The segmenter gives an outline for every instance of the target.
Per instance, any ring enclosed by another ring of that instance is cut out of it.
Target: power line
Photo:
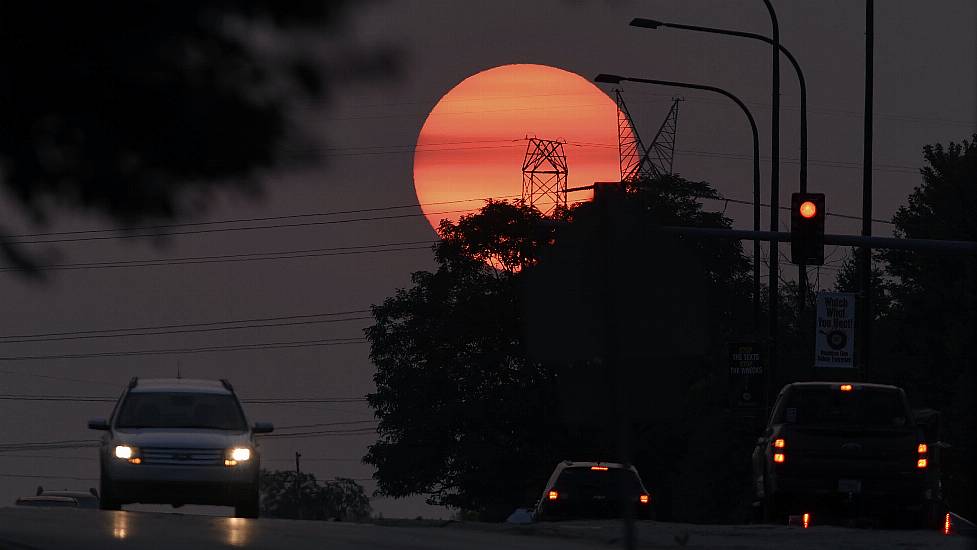
[[[255,323],[286,320],[303,319],[318,317],[326,317],[366,313],[370,312],[369,308],[345,311],[307,314],[279,316],[250,318],[220,321],[141,326],[117,328],[56,332],[19,334],[0,336],[0,340],[11,338],[31,338],[111,333],[127,331],[138,331],[161,330],[194,327],[206,327],[227,324]]]
[[[694,198],[717,201],[749,206],[753,207],[753,202],[741,199],[737,199],[725,197],[697,196]],[[826,212],[825,215],[835,217],[860,221],[862,218],[858,216],[840,213]],[[892,225],[894,223],[890,220],[878,219],[872,218],[872,222]],[[778,206],[781,211],[791,211],[790,207],[786,206]],[[769,208],[770,204],[761,202],[758,206],[765,208]]]
[[[37,266],[39,270],[64,270],[149,267],[183,265],[293,259],[336,256],[419,250],[429,250],[436,241],[425,240],[402,243],[420,246],[408,246],[392,247],[397,243],[314,249],[274,252],[266,252],[174,258],[170,259],[128,260],[66,264],[57,264]],[[17,267],[0,268],[0,272],[19,271]]]
[[[43,244],[123,239],[142,238],[156,238],[172,236],[216,233],[238,231],[246,231],[315,226],[360,222],[379,221],[448,214],[463,213],[469,213],[473,209],[463,209],[437,212],[402,214],[387,216],[352,218],[337,220],[326,220],[254,226],[202,229],[153,233],[139,233],[114,235],[32,240],[9,240],[9,244]]]
[[[64,480],[87,481],[99,481],[99,478],[83,477],[56,475],[23,474],[0,473],[0,477],[13,478],[49,479]]]
[[[362,420],[343,421],[309,424],[303,425],[281,426],[276,426],[274,431],[294,429],[301,429],[333,426],[359,424],[372,423],[378,423],[378,420],[374,419],[366,419]]]
[[[296,397],[265,397],[243,398],[239,400],[243,403],[275,404],[306,403],[353,403],[366,401],[366,397],[361,396],[327,397]],[[106,402],[115,402],[119,398],[110,396],[78,395],[52,394],[0,394],[0,400],[31,401]],[[375,418],[368,420],[344,421],[339,422],[322,424],[314,424],[302,426],[283,426],[278,429],[324,426],[336,424],[345,424],[371,422],[376,422]]]
[[[361,429],[339,430],[326,430],[303,432],[284,434],[270,434],[257,436],[265,438],[279,438],[284,439],[301,438],[322,437],[339,436],[376,435],[376,428],[359,428]]]
[[[494,95],[460,99],[443,98],[437,103],[468,103],[484,101],[495,101],[501,99],[529,99],[541,97],[562,96],[576,96],[588,98],[593,96],[589,93],[577,93],[568,92],[560,93],[505,95]],[[897,113],[874,113],[872,118],[931,123],[936,122],[948,124],[956,124],[973,126],[977,124],[977,120],[954,119],[925,116],[906,115]],[[861,119],[864,114],[860,112],[808,105],[809,114],[816,114]],[[431,100],[418,100],[414,101],[349,104],[353,108],[364,108],[373,110],[377,107],[415,105],[431,106]],[[640,97],[658,97],[671,100],[674,95],[647,91],[635,92],[629,92],[629,96]],[[710,98],[693,96],[686,99],[694,101],[726,106],[729,102]],[[748,104],[769,109],[771,104],[760,101],[743,101]],[[781,104],[781,110],[800,111],[800,105],[787,105]],[[659,102],[658,100],[631,100],[635,103],[644,103]],[[401,116],[399,112],[396,116]]]
[[[360,344],[365,343],[367,339],[360,337],[353,338],[309,340],[286,342],[274,342],[193,348],[163,349],[129,350],[105,352],[49,355],[17,356],[0,356],[0,361],[45,360],[62,359],[80,359],[102,357],[140,356],[151,355],[165,355],[254,350],[299,348],[325,346]]]
[[[309,325],[346,322],[362,320],[373,319],[370,315],[343,319],[310,320],[259,324],[240,326],[169,330],[154,332],[130,332],[119,334],[102,334],[26,339],[0,340],[0,344],[59,341],[84,339],[163,335],[189,333],[199,333],[234,330]]]
[[[119,228],[48,232],[12,235],[8,238],[29,238],[49,236],[72,235],[91,233],[107,233],[119,231],[145,231],[209,225],[237,223],[247,223],[339,215],[363,213],[429,206],[436,206],[462,203],[517,198],[521,195],[502,195],[494,196],[423,203],[416,203],[346,210],[293,214],[274,216],[229,219],[201,222],[189,222]]]

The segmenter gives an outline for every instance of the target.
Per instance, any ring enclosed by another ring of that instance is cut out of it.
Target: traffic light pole
[[[868,247],[882,249],[893,249],[948,254],[977,255],[977,241],[942,240],[930,239],[909,239],[885,237],[869,237],[857,235],[824,234],[824,243],[832,245]],[[678,234],[696,237],[719,238],[727,238],[739,240],[751,240],[790,242],[792,237],[790,232],[753,231],[747,230],[678,226],[660,226],[656,230],[666,233]]]

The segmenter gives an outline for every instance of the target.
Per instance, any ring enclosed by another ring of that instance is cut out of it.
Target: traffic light
[[[821,193],[793,193],[791,197],[791,260],[793,264],[824,265],[824,245],[825,195]]]

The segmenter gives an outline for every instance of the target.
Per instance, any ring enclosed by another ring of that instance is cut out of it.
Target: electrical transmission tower
[[[559,207],[566,207],[567,197],[568,165],[563,146],[565,142],[561,140],[550,140],[527,137],[528,143],[522,167],[523,176],[522,199],[525,204],[536,207],[545,215],[550,215]]]
[[[620,89],[615,90],[618,112],[618,130],[621,182],[632,182],[666,174],[672,174],[673,170],[675,138],[676,138],[678,109],[679,103],[683,98],[674,97],[671,107],[649,147],[645,147],[639,135],[635,124],[627,107]]]

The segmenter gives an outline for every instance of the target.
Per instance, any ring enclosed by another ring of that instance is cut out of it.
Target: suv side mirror
[[[255,434],[265,434],[273,432],[274,428],[273,423],[261,422],[255,422],[251,431]]]
[[[108,431],[110,428],[109,424],[107,420],[103,418],[96,418],[88,420],[88,428],[94,430]]]

